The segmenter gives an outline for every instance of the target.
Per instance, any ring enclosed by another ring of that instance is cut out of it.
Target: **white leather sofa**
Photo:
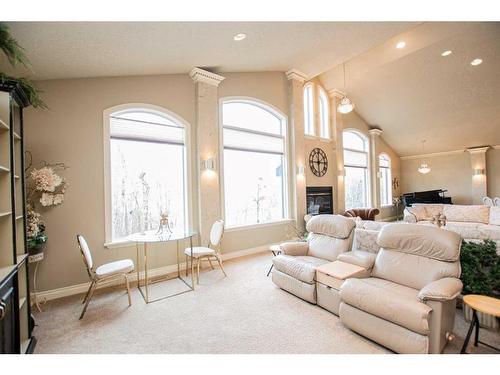
[[[497,248],[500,252],[500,206],[470,205],[421,204],[414,204],[410,207],[406,207],[404,211],[404,222],[432,225],[431,220],[434,216],[441,214],[446,217],[446,224],[443,228],[459,234],[464,240],[471,241],[478,241],[488,239],[495,241],[497,244]]]
[[[351,250],[353,233],[356,221],[339,215],[318,215],[311,218],[306,225],[306,229],[310,232],[307,242],[289,242],[281,244],[282,254],[273,259],[274,270],[272,274],[272,281],[281,288],[311,303],[317,303],[315,278],[316,274],[316,268],[321,265],[336,260],[340,254]]]
[[[398,353],[441,353],[447,341],[447,334],[452,332],[455,318],[456,298],[462,290],[462,284],[459,278],[461,270],[459,260],[461,239],[458,234],[435,227],[403,223],[383,226],[377,238],[377,243],[380,249],[375,258],[370,277],[361,279],[355,278],[348,279],[342,284],[340,292],[341,302],[339,312],[341,322],[354,331]],[[342,262],[349,262],[349,257],[343,257]]]

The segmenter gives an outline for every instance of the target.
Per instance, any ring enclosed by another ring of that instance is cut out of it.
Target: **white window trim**
[[[311,137],[316,138],[316,132],[315,125],[316,127],[315,114],[315,106],[316,108],[315,101],[316,96],[315,93],[315,85],[311,82],[305,84],[303,88],[302,103],[303,108],[305,109],[305,99],[305,95],[306,89],[311,88],[311,92],[312,98],[311,104],[312,108],[310,108],[311,114],[312,115],[308,116],[308,120],[310,116],[312,122],[311,127],[311,132],[308,132],[306,126],[306,113],[304,109],[304,111],[303,115],[304,127],[304,135],[307,136]]]
[[[388,184],[390,195],[389,193],[392,202],[392,196],[393,192],[392,185],[392,159],[387,153],[383,152],[378,155],[379,173],[381,168],[388,169],[391,175],[390,177],[389,186]],[[383,155],[388,161],[390,166],[386,167],[380,166],[380,159]],[[379,206],[384,207],[391,207],[395,205],[392,203],[386,204],[385,202],[383,205],[381,201]],[[381,192],[382,191],[381,186],[381,181],[382,177],[380,173],[380,177],[378,182],[380,191]],[[380,193],[380,201],[381,199],[382,194]]]
[[[288,117],[276,107],[269,103],[254,97],[244,96],[228,96],[219,99],[219,151],[220,171],[219,175],[220,183],[220,197],[222,217],[225,223],[227,223],[225,209],[225,181],[224,165],[223,116],[223,104],[233,102],[244,102],[256,105],[272,113],[280,119],[284,135],[284,157],[283,176],[285,180],[284,189],[284,218],[280,220],[271,222],[234,226],[226,226],[225,230],[226,232],[247,230],[280,224],[292,221],[291,216],[293,209],[291,201],[290,187],[292,182],[290,177],[294,176],[293,170],[290,173],[290,153],[288,123]]]
[[[110,126],[110,115],[117,112],[122,112],[140,109],[144,109],[170,118],[184,127],[185,133],[185,138],[184,145],[186,165],[185,178],[185,203],[187,219],[187,224],[189,228],[193,228],[193,220],[192,209],[193,205],[192,198],[193,197],[192,184],[191,127],[189,123],[177,114],[163,107],[145,103],[127,103],[108,108],[103,111],[103,154],[104,163],[103,167],[104,179],[104,205],[105,227],[105,240],[104,247],[108,248],[123,247],[131,246],[131,243],[125,240],[112,242],[112,235],[111,183]]]
[[[346,150],[355,152],[364,153],[367,155],[367,167],[361,167],[359,166],[346,164],[344,159],[344,168],[347,167],[355,168],[366,169],[367,173],[367,187],[366,191],[367,197],[367,207],[372,207],[371,190],[371,184],[372,179],[371,170],[370,153],[372,152],[370,147],[369,138],[367,135],[363,134],[360,130],[353,128],[345,128],[342,132],[342,137],[345,132],[351,132],[356,134],[364,139],[367,151],[362,151],[355,149],[348,148],[343,146],[342,153]],[[345,178],[344,180],[344,205],[345,203]]]

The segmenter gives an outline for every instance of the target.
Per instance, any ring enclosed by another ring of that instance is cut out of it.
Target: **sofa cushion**
[[[355,225],[355,220],[339,215],[315,215],[307,222],[306,227],[307,231],[312,233],[319,234],[341,239],[345,239],[349,237],[356,224]]]
[[[406,210],[415,216],[418,221],[428,220],[434,217],[439,214],[443,214],[443,204],[420,204],[414,203],[411,207],[407,207]]]
[[[458,234],[436,227],[424,225],[405,223],[384,226],[380,232],[377,241],[378,245],[384,248],[401,252],[413,254],[429,258],[445,261],[455,261],[459,259],[461,242],[461,238]]]
[[[478,228],[478,229],[483,237],[482,239],[500,240],[500,226],[496,225],[488,224],[480,224]]]
[[[393,283],[389,281],[376,278],[367,278],[365,279],[349,279],[345,281],[341,288],[340,294],[342,301],[352,306],[421,334],[428,334],[429,330],[428,318],[432,309],[428,306],[418,300],[418,290]]]
[[[390,222],[375,221],[361,220],[357,220],[356,223],[356,228],[358,229],[362,229],[380,231],[383,226],[391,224]]]
[[[380,231],[374,230],[355,228],[354,234],[353,251],[356,250],[364,251],[376,254],[379,251],[380,247],[377,243],[377,238]]]
[[[458,260],[454,262],[446,262],[417,255],[394,251],[382,248],[377,255],[371,276],[387,280],[419,290],[432,282],[445,277],[460,277],[460,263]]]
[[[488,224],[490,212],[490,208],[488,206],[480,205],[444,205],[443,213],[446,217],[447,221],[465,222],[469,222],[480,223]]]
[[[279,271],[301,281],[311,284],[313,284],[316,273],[316,268],[321,265],[330,262],[327,260],[309,256],[296,256],[280,255],[272,259],[273,261],[274,267]]]
[[[309,247],[307,255],[332,261],[336,260],[339,254],[346,252],[350,250],[351,242],[350,238],[346,239],[342,239],[336,238],[321,234],[311,233],[308,237],[308,243]]]
[[[492,225],[500,226],[500,206],[492,206],[491,208],[490,206],[489,224]]]

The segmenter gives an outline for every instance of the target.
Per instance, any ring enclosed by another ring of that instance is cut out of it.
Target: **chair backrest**
[[[496,206],[500,206],[500,197],[495,197],[493,200],[494,205]]]
[[[89,274],[91,277],[93,270],[93,262],[91,252],[87,242],[83,236],[81,235],[77,235],[77,239],[79,246],[81,252],[83,257],[84,263],[86,266]]]
[[[339,254],[349,251],[351,247],[353,234],[356,220],[339,215],[315,215],[307,223],[306,228],[310,233],[308,237],[309,250],[307,255],[332,261],[336,260]]]
[[[460,255],[461,237],[456,233],[432,226],[417,224],[392,224],[383,227],[378,235],[377,242],[381,248],[378,253],[372,273],[372,276],[390,281],[416,289],[421,289],[429,283],[447,277],[459,277],[461,272],[460,265]]]
[[[351,209],[346,211],[341,215],[348,217],[359,217],[363,220],[368,220],[373,221],[375,220],[375,216],[379,214],[380,213],[379,209],[375,208],[359,208],[357,209]]]
[[[482,198],[483,205],[488,206],[490,207],[495,205],[493,199],[489,197],[486,196]]]
[[[217,220],[212,226],[210,233],[210,243],[209,247],[218,248],[222,239],[222,238],[224,231],[224,221],[222,220]]]

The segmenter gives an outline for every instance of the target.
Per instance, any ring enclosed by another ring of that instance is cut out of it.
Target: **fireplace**
[[[307,214],[315,215],[320,214],[333,214],[333,209],[332,186],[327,186],[325,187],[306,187]]]

